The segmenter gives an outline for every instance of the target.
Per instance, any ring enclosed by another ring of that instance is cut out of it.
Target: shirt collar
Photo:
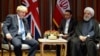
[[[17,14],[18,21],[20,18],[18,15],[19,14]]]

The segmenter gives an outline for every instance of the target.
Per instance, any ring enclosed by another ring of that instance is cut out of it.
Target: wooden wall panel
[[[98,19],[96,20],[100,22],[100,0],[69,0],[72,12],[73,12],[73,17],[76,19],[81,20],[83,17],[84,12],[84,8],[88,6],[93,7],[95,11],[95,18]],[[49,30],[50,28],[50,18],[51,20],[50,15],[50,6],[52,6],[52,13],[53,13],[55,5],[56,5],[56,0],[52,0],[52,5],[50,5],[50,0],[39,0],[39,6],[40,16],[41,26],[41,30],[42,34],[43,34],[45,30]],[[16,10],[15,12],[17,5],[20,5],[21,4],[21,0],[0,0],[0,22],[4,21],[6,16],[8,15],[6,14],[16,13]]]
[[[96,5],[97,11],[96,11],[97,13],[96,17],[97,15],[97,19],[100,23],[100,0],[96,0]]]
[[[17,4],[18,6],[21,2],[20,1],[22,0],[0,0],[0,18],[1,18],[0,22],[4,21],[6,16],[7,16],[7,14],[15,13],[17,11],[15,11]]]
[[[50,25],[49,27],[49,0],[39,0],[42,6],[39,8],[41,9],[40,12],[41,16],[40,14],[41,18],[40,17],[41,21],[41,30],[43,33],[42,34],[43,36],[44,31],[48,29],[49,29]]]

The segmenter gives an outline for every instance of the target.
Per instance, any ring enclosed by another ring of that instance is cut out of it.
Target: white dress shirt
[[[64,30],[64,34],[68,34],[68,29],[70,21],[70,19],[68,19],[67,21],[66,19],[65,29]]]
[[[25,40],[26,39],[25,34],[24,24],[21,20],[19,16],[17,14],[18,22],[18,27],[19,25],[18,30],[18,34],[22,34],[22,39]],[[22,22],[22,26],[21,24]],[[20,21],[21,21],[21,22],[20,23]]]

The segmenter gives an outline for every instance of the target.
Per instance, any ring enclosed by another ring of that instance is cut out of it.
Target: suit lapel
[[[64,22],[63,25],[64,23],[63,28],[65,29],[67,19],[66,21],[64,18]]]
[[[18,19],[16,14],[14,20],[16,21],[14,21],[16,26],[18,27]]]

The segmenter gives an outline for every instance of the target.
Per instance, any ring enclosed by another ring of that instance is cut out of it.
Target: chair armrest
[[[11,50],[11,44],[9,40],[6,42],[8,42],[9,50]]]
[[[1,50],[2,39],[2,35],[0,33],[0,48]]]
[[[100,41],[99,41],[96,46],[97,46],[97,49],[100,49]]]
[[[3,32],[1,32],[0,35],[0,47],[2,48],[1,44],[3,44],[3,41],[2,43],[4,36]],[[11,44],[9,40],[7,40],[7,43],[9,47],[9,50],[11,50]]]

